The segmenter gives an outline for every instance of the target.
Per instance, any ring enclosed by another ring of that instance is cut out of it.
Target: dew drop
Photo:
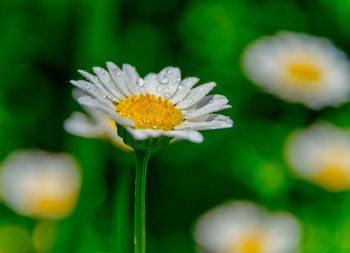
[[[158,92],[161,92],[162,91],[162,87],[160,86],[158,86],[157,89]]]
[[[88,90],[91,90],[92,88],[90,84],[85,84],[85,88]]]
[[[168,70],[167,71],[167,72],[169,75],[172,74],[172,70],[170,69]]]
[[[213,100],[211,99],[210,98],[209,103],[213,103]]]
[[[162,84],[167,84],[169,81],[168,77],[162,74],[158,76],[158,81]]]
[[[138,86],[143,87],[144,86],[144,82],[142,78],[139,78],[137,81]]]

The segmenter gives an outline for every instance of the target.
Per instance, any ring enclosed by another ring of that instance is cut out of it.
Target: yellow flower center
[[[288,66],[288,71],[291,77],[297,81],[308,82],[318,81],[320,78],[320,73],[318,68],[312,64],[308,63],[293,63]]]
[[[251,237],[253,238],[248,238],[243,241],[241,245],[241,253],[257,253],[261,252],[261,238],[257,237]]]
[[[331,148],[326,156],[326,160],[323,165],[320,169],[320,173],[317,174],[313,179],[314,182],[331,191],[342,191],[350,189],[350,178],[347,172],[349,170],[348,165],[348,153],[341,148]]]
[[[263,245],[262,247],[263,242],[263,238],[261,238],[261,236],[256,235],[252,235],[244,238],[237,244],[233,245],[235,246],[230,247],[227,253],[261,253],[263,249]]]
[[[50,215],[59,217],[68,215],[74,208],[76,204],[78,197],[78,193],[75,192],[69,196],[61,197],[61,198],[50,196],[42,196],[41,200],[36,207],[34,211],[35,215],[40,216]]]
[[[334,167],[330,167],[324,170],[320,173],[314,178],[314,182],[320,185],[329,190],[334,191],[341,191],[346,190],[350,188],[350,180],[348,175],[344,172],[343,168],[341,168],[336,166]]]
[[[135,123],[135,128],[144,129],[151,129],[164,130],[169,131],[174,129],[174,127],[181,124],[183,120],[181,110],[175,108],[173,104],[167,100],[164,100],[160,97],[157,98],[153,95],[147,94],[134,95],[130,97],[126,98],[117,104],[116,109],[119,115],[127,118],[131,120]]]

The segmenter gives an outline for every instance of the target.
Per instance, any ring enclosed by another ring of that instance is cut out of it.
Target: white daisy
[[[17,151],[9,155],[2,164],[2,168],[0,176],[1,188],[1,193],[5,203],[15,211],[22,215],[39,218],[58,219],[69,215],[76,205],[80,189],[81,181],[81,177],[80,170],[75,159],[70,155],[62,153],[58,154],[30,150],[28,151]]]
[[[319,123],[312,126],[308,129],[294,132],[287,140],[285,148],[285,158],[290,167],[300,176],[305,179],[315,183],[331,191],[341,191],[350,190],[350,130],[337,128],[331,124],[325,123]]]
[[[244,71],[249,79],[269,92],[291,102],[298,102],[303,104],[312,109],[320,109],[327,106],[336,106],[348,100],[350,91],[350,64],[347,56],[328,39],[315,37],[299,33],[285,32],[281,32],[274,36],[266,36],[254,42],[246,48],[242,58],[242,63]]]
[[[106,116],[105,113],[95,109],[85,107],[84,109],[87,111],[88,115],[80,112],[73,112],[71,116],[64,122],[64,127],[66,131],[74,135],[89,138],[100,138],[109,140],[117,147],[122,149],[126,151],[131,151],[132,148],[123,143],[123,139],[117,134],[117,128],[115,122]]]
[[[201,216],[196,224],[194,232],[194,238],[204,252],[217,253],[286,253],[293,252],[299,244],[300,238],[300,227],[298,222],[291,214],[284,212],[269,213],[260,207],[250,202],[238,201],[224,203],[224,204],[209,211]]]
[[[160,136],[166,136],[177,139],[185,139],[195,142],[202,142],[203,138],[198,130],[225,128],[232,127],[232,122],[230,118],[222,115],[212,113],[231,107],[227,103],[228,101],[226,97],[221,95],[206,95],[216,86],[213,82],[201,85],[195,88],[192,87],[200,80],[198,78],[192,77],[181,80],[181,74],[179,68],[169,67],[165,68],[158,74],[150,73],[144,79],[139,76],[134,67],[124,63],[122,70],[112,62],[107,62],[108,71],[99,67],[93,67],[96,76],[80,70],[78,71],[88,80],[71,81],[72,84],[84,91],[87,95],[76,99],[81,105],[99,109],[105,113],[119,125],[123,126],[132,136],[135,140],[144,140],[150,138],[156,138]]]

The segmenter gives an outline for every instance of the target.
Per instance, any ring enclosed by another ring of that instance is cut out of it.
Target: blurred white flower
[[[204,252],[217,253],[286,253],[293,252],[298,246],[300,239],[300,229],[299,222],[291,214],[284,212],[269,213],[262,208],[250,202],[238,201],[230,201],[209,211],[200,217],[195,227],[194,234],[194,238]]]
[[[297,131],[291,134],[286,143],[285,150],[285,158],[290,167],[301,177],[321,186],[330,191],[341,191],[350,190],[350,130],[338,128],[328,123],[318,123],[305,130]]]
[[[242,56],[242,63],[244,71],[248,78],[268,92],[291,102],[298,102],[303,104],[312,109],[320,109],[327,106],[336,106],[348,100],[350,91],[350,64],[347,56],[328,39],[315,37],[300,33],[284,32],[279,32],[277,35],[264,37],[254,42],[247,47]]]
[[[64,122],[64,127],[66,131],[74,135],[89,138],[98,138],[107,139],[113,143],[117,147],[123,150],[128,151],[132,151],[133,149],[124,143],[122,138],[118,136],[117,132],[117,128],[115,122],[106,116],[103,112],[90,108],[85,108],[89,115],[79,112],[73,112],[71,116]]]
[[[39,218],[57,219],[65,217],[70,214],[76,205],[80,191],[81,181],[81,175],[80,170],[76,161],[72,156],[64,153],[49,153],[44,151],[32,150],[26,151],[16,151],[8,156],[3,163],[0,176],[1,188],[1,194],[6,204],[19,214],[32,217]]]
[[[150,73],[144,79],[140,77],[134,67],[124,63],[122,70],[112,62],[107,62],[108,71],[99,67],[93,67],[96,76],[83,71],[78,72],[88,80],[71,81],[72,84],[87,93],[86,95],[78,98],[77,101],[84,106],[97,109],[105,113],[119,125],[125,128],[128,133],[136,140],[144,140],[150,138],[156,138],[160,136],[166,136],[178,139],[185,139],[195,142],[202,142],[203,137],[198,130],[214,129],[232,127],[232,120],[228,117],[218,114],[213,113],[230,107],[227,98],[221,95],[206,95],[216,86],[213,82],[201,85],[193,88],[200,79],[192,77],[181,80],[181,74],[179,68],[169,67],[165,68],[158,74]]]

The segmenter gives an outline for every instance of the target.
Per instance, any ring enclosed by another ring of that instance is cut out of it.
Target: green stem
[[[146,202],[145,204],[146,192],[146,182],[147,166],[148,160],[150,156],[150,152],[139,150],[135,150],[136,155],[136,159],[135,184],[135,188],[134,211],[134,253],[146,253],[146,240],[145,219],[145,208]]]

